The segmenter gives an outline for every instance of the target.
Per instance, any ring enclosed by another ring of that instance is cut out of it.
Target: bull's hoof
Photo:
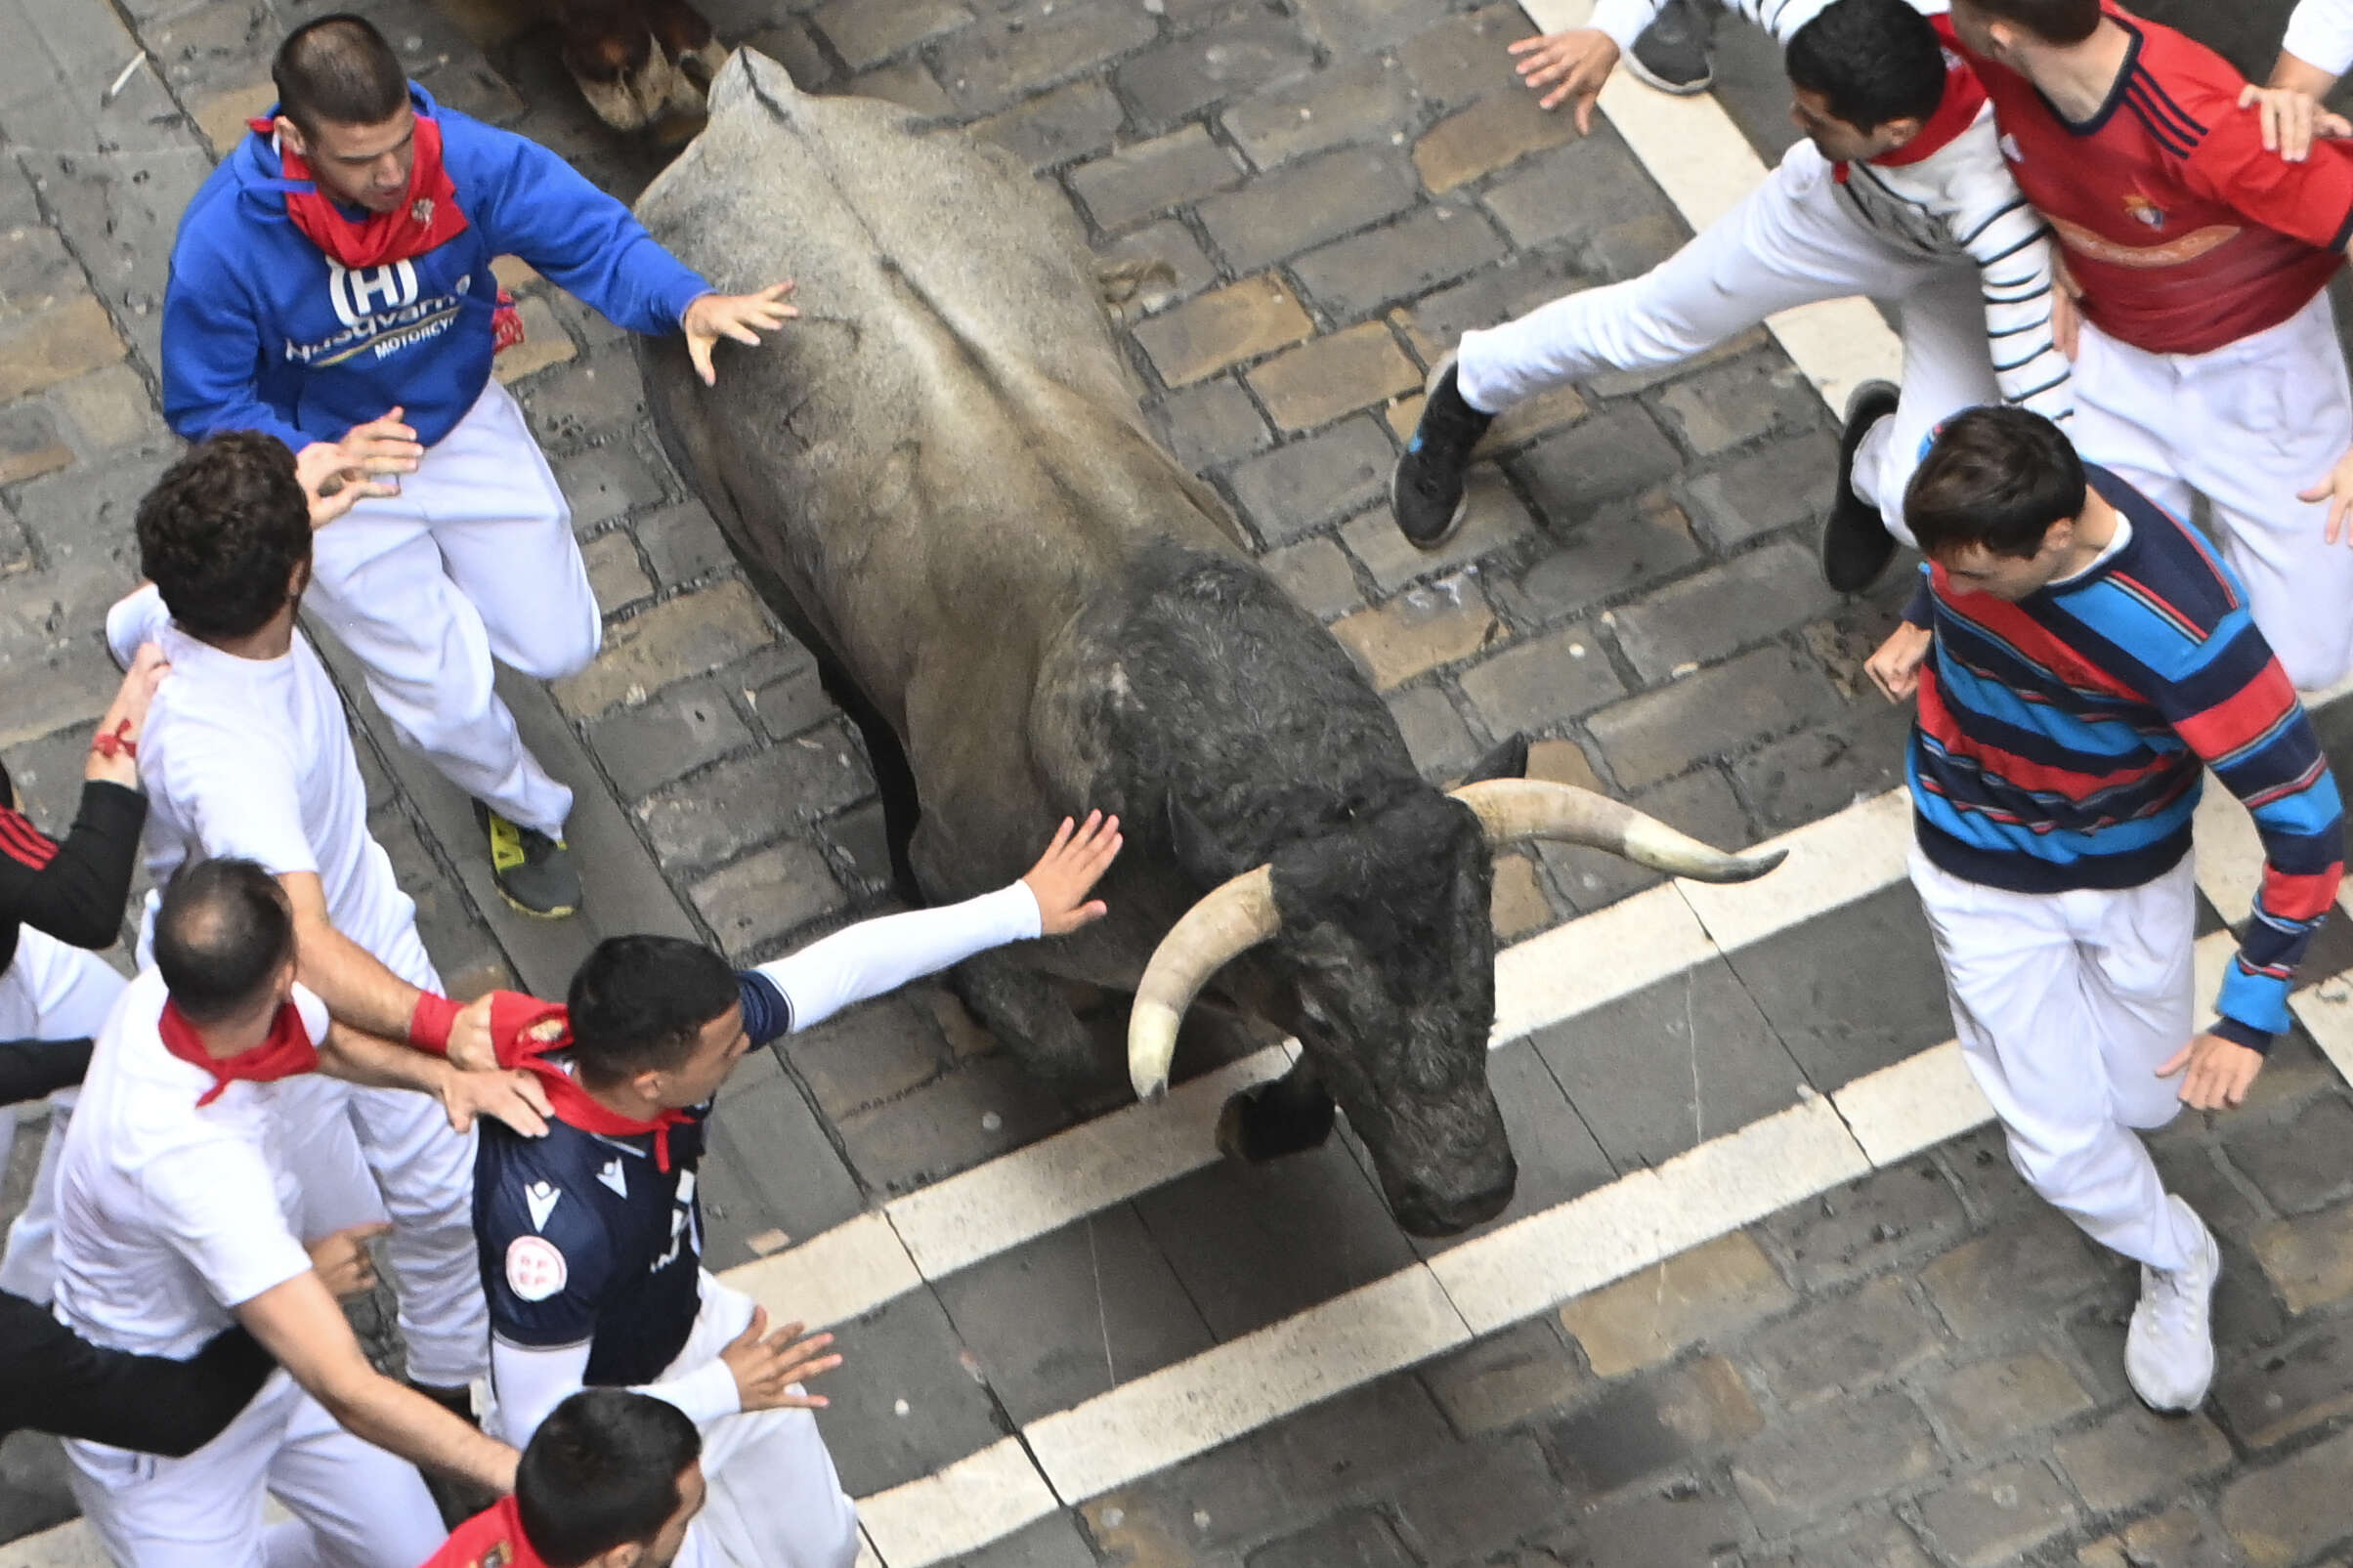
[[[1217,1129],[1217,1145],[1226,1157],[1256,1165],[1321,1146],[1330,1136],[1336,1122],[1336,1106],[1328,1096],[1317,1094],[1303,1101],[1299,1095],[1269,1092],[1276,1085],[1262,1084],[1236,1092],[1223,1104]]]
[[[667,112],[673,100],[683,91],[700,113],[702,93],[685,82],[650,31],[641,38],[623,43],[600,40],[598,46],[582,54],[567,49],[563,61],[594,113],[613,129],[637,133]]]

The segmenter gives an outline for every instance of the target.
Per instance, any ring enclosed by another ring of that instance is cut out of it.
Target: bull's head
[[[1298,1000],[1293,1022],[1307,1060],[1371,1153],[1390,1207],[1402,1227],[1415,1235],[1447,1235],[1493,1217],[1510,1203],[1518,1173],[1484,1062],[1494,1016],[1492,930],[1488,912],[1492,848],[1531,838],[1600,847],[1660,871],[1710,881],[1746,881],[1779,865],[1785,850],[1740,857],[1714,850],[1616,801],[1573,785],[1511,779],[1466,784],[1447,797],[1420,789],[1343,826],[1295,842],[1203,897],[1162,939],[1137,989],[1129,1033],[1130,1073],[1139,1098],[1156,1099],[1168,1086],[1179,1022],[1194,996],[1223,964],[1253,948]]]

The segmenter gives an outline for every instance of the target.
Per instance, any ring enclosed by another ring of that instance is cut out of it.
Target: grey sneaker
[[[2221,1263],[2218,1248],[2209,1230],[2179,1195],[2169,1195],[2166,1202],[2180,1222],[2196,1228],[2200,1243],[2196,1255],[2180,1270],[2165,1273],[2143,1265],[2141,1293],[2129,1322],[2124,1360],[2128,1380],[2142,1402],[2157,1412],[2168,1414],[2193,1412],[2203,1403],[2215,1371],[2215,1351],[2210,1329],[2211,1302]]]
[[[1703,0],[1664,0],[1654,18],[1624,58],[1624,64],[1639,79],[1658,90],[1680,97],[1704,93],[1714,82],[1710,51],[1714,16]]]
[[[576,912],[582,899],[581,883],[566,843],[532,828],[520,826],[476,800],[475,813],[487,835],[494,883],[507,902],[520,911],[537,918],[563,918]]]

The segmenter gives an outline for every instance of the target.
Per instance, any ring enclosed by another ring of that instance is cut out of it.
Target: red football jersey
[[[461,1524],[422,1568],[545,1568],[523,1535],[515,1499],[511,1495]]]
[[[2307,162],[2289,163],[2263,148],[2256,112],[2237,106],[2246,79],[2218,55],[2170,28],[2140,20],[2110,0],[2102,0],[2105,13],[2133,36],[2126,62],[2108,100],[2087,123],[2067,122],[2025,76],[1981,57],[1971,57],[1995,109],[2002,150],[2024,194],[2051,221],[2079,288],[2084,315],[2110,336],[2152,353],[2205,353],[2288,319],[2327,284],[2353,234],[2353,154],[2342,143],[2316,143]]]

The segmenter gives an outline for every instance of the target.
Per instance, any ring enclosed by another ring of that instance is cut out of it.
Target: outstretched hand
[[[757,1307],[743,1333],[721,1350],[719,1359],[728,1367],[737,1383],[741,1408],[746,1412],[775,1409],[823,1409],[830,1403],[826,1396],[794,1392],[796,1384],[840,1366],[841,1355],[824,1353],[834,1340],[830,1332],[803,1337],[804,1325],[792,1322],[772,1334],[766,1334],[767,1314],[764,1307]]]
[[[1918,688],[1918,674],[1933,645],[1933,634],[1931,629],[1905,621],[1900,624],[1865,662],[1864,670],[1874,685],[1890,702],[1900,702],[1913,695]]]
[[[369,1244],[392,1231],[391,1223],[379,1221],[362,1224],[337,1231],[305,1247],[315,1270],[332,1296],[341,1299],[371,1293],[377,1280]]]
[[[1508,46],[1510,54],[1521,57],[1515,69],[1529,89],[1543,94],[1539,105],[1549,111],[1567,100],[1575,100],[1574,117],[1580,135],[1590,134],[1597,97],[1620,58],[1620,47],[1607,34],[1593,28],[1581,28],[1519,40]]]
[[[705,294],[688,305],[682,320],[690,359],[705,385],[716,385],[712,349],[721,336],[755,348],[759,343],[758,330],[775,330],[799,315],[797,308],[785,302],[785,296],[796,286],[791,279],[751,294],[736,295]]]
[[[1119,829],[1119,818],[1095,811],[1074,829],[1072,819],[1064,818],[1041,860],[1022,878],[1040,907],[1043,935],[1064,935],[1101,917],[1108,910],[1101,900],[1089,901],[1088,895],[1115,859],[1124,841]]]
[[[2240,1107],[2265,1062],[2262,1053],[2209,1032],[2197,1037],[2156,1071],[2159,1078],[2184,1077],[2177,1097],[2189,1108],[2211,1111]]]

